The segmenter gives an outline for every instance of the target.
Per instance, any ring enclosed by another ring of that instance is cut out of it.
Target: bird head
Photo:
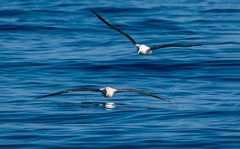
[[[151,48],[143,44],[136,44],[136,46],[138,50],[138,54],[143,55],[150,55],[152,52],[152,50],[150,49]]]
[[[103,88],[101,89],[102,91],[103,96],[104,96],[108,98],[112,97],[117,90],[117,89],[109,87],[105,87],[107,88]]]

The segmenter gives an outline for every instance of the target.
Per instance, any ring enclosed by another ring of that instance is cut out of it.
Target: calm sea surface
[[[0,141],[0,148],[52,149],[71,148],[125,148],[166,148],[170,149],[175,148],[240,149],[240,0],[234,0],[160,0],[103,1],[45,0],[15,0],[11,1],[1,0],[0,11]],[[100,93],[88,92],[59,96],[38,100],[33,98],[49,93],[76,87],[104,87],[109,86],[120,88],[133,88],[152,92],[164,98],[170,99],[178,104],[178,109],[166,102],[157,100],[153,98],[130,93],[121,93],[109,99],[103,98]],[[136,49],[128,40],[99,21],[88,9],[94,9],[111,22],[127,32],[139,42],[149,45],[155,45],[173,42],[180,43],[203,44],[200,46],[181,48],[168,48],[156,50],[149,56],[141,56],[137,54]],[[111,102],[116,103],[116,108],[106,108],[105,104]]]

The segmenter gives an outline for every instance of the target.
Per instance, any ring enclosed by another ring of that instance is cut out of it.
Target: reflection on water
[[[141,109],[145,110],[154,109],[158,109],[156,108],[146,107],[142,107],[135,105],[130,105],[122,103],[108,102],[88,102],[72,103],[64,102],[62,103],[57,103],[58,106],[68,108],[78,108],[79,110],[82,109],[86,108],[91,109],[89,108],[95,109],[99,108],[108,110],[112,109],[123,110],[130,110]]]

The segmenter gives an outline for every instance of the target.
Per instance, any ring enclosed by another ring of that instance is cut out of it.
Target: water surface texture
[[[240,0],[177,0],[173,1],[161,0],[152,0],[110,1],[104,0],[100,1],[46,0],[17,0],[10,1],[1,0],[0,11],[0,85],[1,89],[0,100],[0,148],[25,148],[29,149],[52,148],[60,149],[67,148],[158,148],[192,148],[215,148],[240,149],[240,144],[240,20]],[[60,90],[78,87],[104,87],[109,86],[120,88],[133,88],[152,92],[164,98],[170,99],[178,104],[180,108],[175,108],[171,104],[145,96],[128,93],[120,93],[109,99],[104,98],[98,93],[87,92],[53,97],[44,99],[33,99],[39,96]],[[202,46],[182,48],[167,48],[154,51],[151,56],[141,56],[137,54],[137,50],[128,40],[99,21],[89,9],[94,9],[108,20],[134,37],[138,42],[153,45],[172,42],[181,43],[200,43]],[[109,102],[116,103],[114,108],[105,108]]]

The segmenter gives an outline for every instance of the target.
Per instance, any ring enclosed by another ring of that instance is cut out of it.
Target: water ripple
[[[239,110],[240,66],[239,48],[240,44],[239,19],[239,1],[194,1],[184,0],[174,1],[142,0],[122,1],[118,0],[114,1],[50,1],[43,0],[13,1],[2,0],[0,7],[0,86],[1,90],[0,127],[0,148],[124,148],[239,148],[240,126]],[[71,94],[38,100],[34,99],[41,95],[65,89],[79,87],[104,87],[109,86],[120,88],[134,88],[151,92],[175,102],[179,105],[178,109],[167,103],[136,94],[123,93],[107,99],[96,93],[88,92]],[[89,9],[95,9],[109,21],[128,33],[140,43],[145,43],[150,46],[160,44],[172,43],[179,44],[199,44],[199,46],[179,48],[174,47],[155,50],[151,56],[139,56],[134,46],[125,38],[102,23],[91,13]],[[108,106],[109,103],[115,103],[112,107]]]

